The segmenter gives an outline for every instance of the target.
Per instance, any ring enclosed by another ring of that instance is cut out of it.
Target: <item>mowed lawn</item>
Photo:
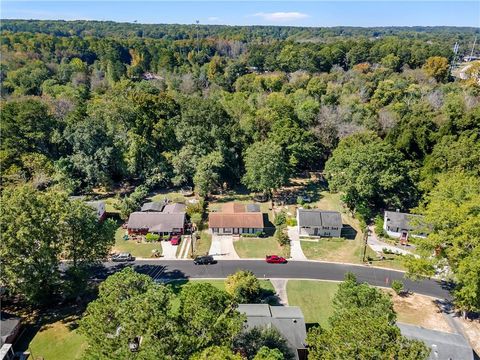
[[[289,257],[290,253],[290,246],[284,246],[282,247],[274,237],[259,238],[255,238],[241,237],[241,238],[233,242],[235,250],[240,257],[241,258],[265,258],[266,255],[271,255],[273,254],[286,257]]]
[[[212,241],[212,235],[210,234],[206,231],[202,231],[201,233],[200,231],[200,237],[196,240],[194,248],[194,256],[198,256],[207,255],[210,249]]]
[[[125,229],[120,228],[116,230],[115,239],[115,244],[112,250],[115,252],[127,252],[132,254],[132,256],[146,258],[150,258],[152,254],[152,250],[157,250],[162,254],[162,247],[160,242],[150,243],[138,243],[132,240],[124,240],[123,237],[125,234]]]
[[[332,301],[338,287],[338,283],[321,281],[295,280],[289,280],[287,284],[287,290],[288,302],[290,306],[298,306],[301,308],[305,318],[305,323],[315,324],[317,323],[324,327],[328,326],[328,319],[333,313]]]
[[[322,238],[317,242],[301,241],[302,248],[306,257],[313,260],[336,261],[355,263],[362,263],[363,237],[363,233],[359,221],[346,211],[342,203],[340,193],[331,193],[327,191],[319,191],[319,201],[314,203],[312,207],[324,210],[338,211],[341,213],[343,226],[342,235],[346,237],[341,239],[329,238]]]
[[[30,350],[33,356],[37,359],[41,357],[46,360],[71,360],[80,359],[87,345],[84,337],[80,334],[79,334],[77,329],[73,330],[69,330],[66,324],[60,321],[46,325],[39,331],[30,344]]]

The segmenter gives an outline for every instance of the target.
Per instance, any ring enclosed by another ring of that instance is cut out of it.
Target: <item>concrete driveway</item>
[[[212,234],[212,241],[211,246],[209,251],[209,255],[211,255],[217,260],[240,259],[234,248],[233,243],[233,237],[229,235],[222,235]]]
[[[170,241],[163,241],[161,242],[163,253],[163,258],[168,259],[176,259],[176,253],[178,245],[174,246],[175,245],[172,245]]]
[[[305,256],[301,247],[301,244],[298,232],[296,227],[288,227],[288,236],[290,240],[290,256],[292,260],[298,260],[302,261],[307,260],[306,256]]]

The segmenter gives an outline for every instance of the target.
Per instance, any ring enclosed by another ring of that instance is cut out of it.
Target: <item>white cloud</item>
[[[212,17],[208,17],[207,20],[209,21],[213,21],[217,22],[215,21],[220,21],[220,18],[219,17],[211,16]]]
[[[252,16],[259,17],[260,17],[267,21],[278,22],[285,22],[299,20],[304,19],[310,17],[307,14],[298,12],[276,12],[270,13],[258,12],[260,13],[256,13]]]

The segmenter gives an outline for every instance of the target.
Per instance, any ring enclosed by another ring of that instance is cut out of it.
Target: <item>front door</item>
[[[237,228],[233,228],[233,232],[234,234],[238,234],[239,233],[239,229]]]
[[[314,229],[314,236],[317,236],[318,234],[318,229],[316,226]]]

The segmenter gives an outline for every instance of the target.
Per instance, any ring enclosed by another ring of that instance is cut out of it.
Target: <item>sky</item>
[[[202,24],[253,25],[282,25],[323,27],[336,26],[465,26],[480,27],[480,1],[393,1],[389,0],[379,1],[251,1],[119,1],[18,1],[9,1],[1,0],[1,19],[92,20],[109,20],[121,22],[156,23],[171,23],[192,24],[197,20]]]

